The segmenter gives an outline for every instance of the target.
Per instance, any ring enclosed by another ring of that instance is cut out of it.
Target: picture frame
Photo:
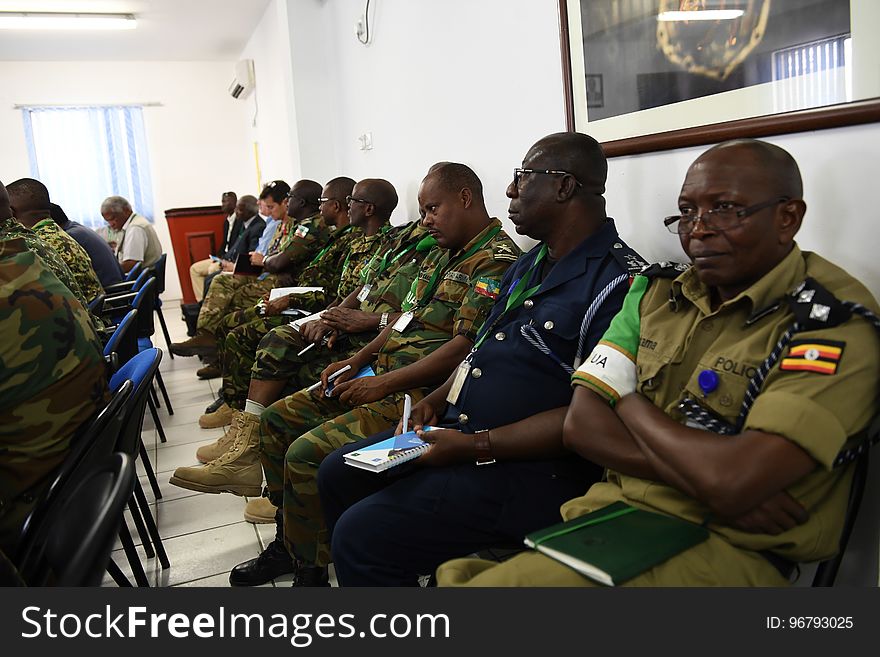
[[[880,121],[880,76],[876,76],[876,61],[880,60],[880,45],[871,44],[872,36],[880,27],[880,11],[872,0],[850,0],[853,39],[858,39],[862,61],[872,62],[867,81],[859,84],[859,93],[851,100],[823,106],[785,111],[772,111],[773,96],[783,83],[775,81],[723,93],[690,99],[665,106],[633,111],[617,116],[590,121],[587,110],[606,106],[610,89],[600,73],[587,72],[584,62],[584,44],[581,25],[581,2],[589,0],[558,0],[566,128],[570,131],[587,132],[601,142],[608,157],[640,154],[715,143],[733,138],[755,138]],[[742,109],[758,109],[757,113],[750,115]]]

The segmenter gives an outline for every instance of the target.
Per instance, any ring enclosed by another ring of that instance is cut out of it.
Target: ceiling
[[[0,31],[0,61],[71,61],[128,60],[203,61],[234,60],[238,58],[263,15],[270,0],[0,0],[0,11],[108,13],[131,13],[138,19],[138,29],[121,31],[48,32],[42,31]]]

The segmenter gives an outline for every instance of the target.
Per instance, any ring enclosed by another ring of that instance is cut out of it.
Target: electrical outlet
[[[359,145],[360,150],[372,150],[373,146],[372,139],[372,132],[366,132],[358,137]]]

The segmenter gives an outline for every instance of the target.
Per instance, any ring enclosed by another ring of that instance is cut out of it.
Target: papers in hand
[[[410,431],[387,439],[380,442],[349,453],[343,456],[345,463],[354,467],[375,472],[381,472],[416,458],[426,451],[431,444],[425,442],[414,432]],[[423,430],[428,431],[436,428],[427,426]]]
[[[322,311],[298,319],[290,322],[289,325],[296,330],[299,331],[303,325],[309,322],[317,320],[321,318],[323,311]]]

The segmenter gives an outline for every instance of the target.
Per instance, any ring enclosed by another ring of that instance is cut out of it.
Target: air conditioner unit
[[[235,98],[246,98],[253,89],[255,85],[254,72],[254,63],[252,59],[245,59],[238,62],[234,67],[233,78],[228,88],[229,93]]]

